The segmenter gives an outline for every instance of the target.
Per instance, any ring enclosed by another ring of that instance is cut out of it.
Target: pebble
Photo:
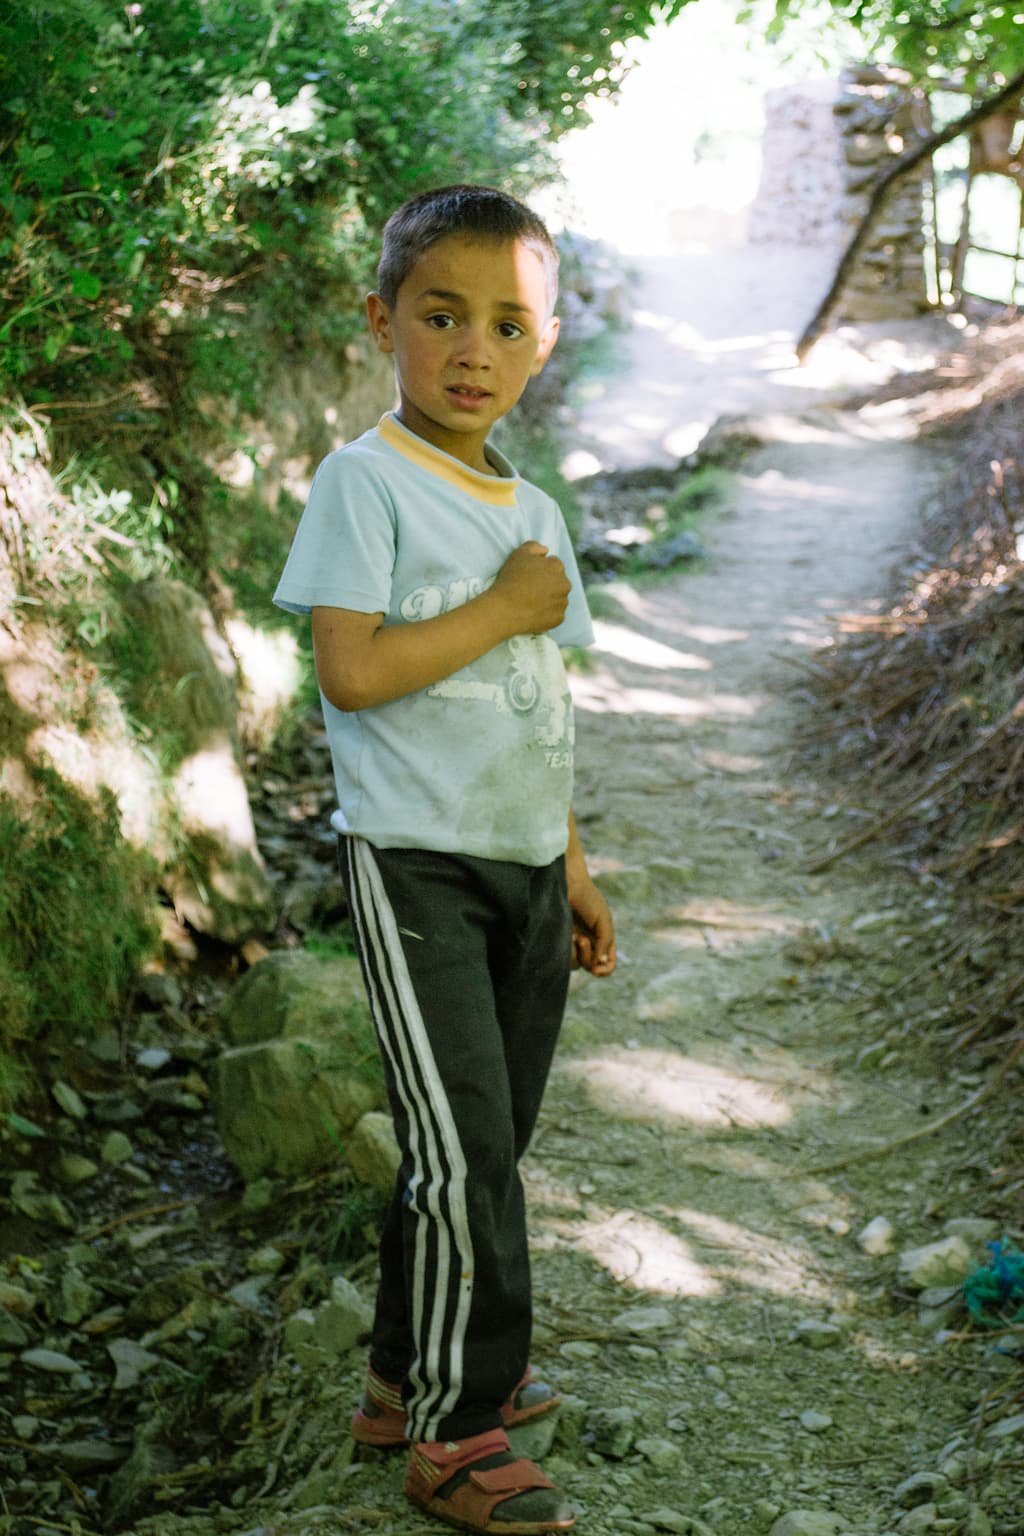
[[[285,1256],[277,1249],[269,1245],[257,1250],[247,1258],[247,1269],[253,1274],[276,1275],[285,1264]]]
[[[642,1517],[646,1522],[657,1530],[675,1533],[679,1536],[714,1536],[713,1531],[704,1521],[694,1516],[667,1508],[659,1508],[653,1511],[644,1513]]]
[[[157,1072],[172,1061],[172,1055],[170,1051],[162,1047],[150,1047],[139,1051],[136,1057],[136,1064],[142,1070],[148,1072]]]
[[[635,1450],[658,1471],[671,1471],[677,1464],[680,1458],[680,1449],[675,1442],[657,1437],[643,1437],[636,1441]]]
[[[664,1306],[652,1305],[644,1305],[629,1308],[612,1318],[610,1327],[636,1333],[643,1333],[671,1329],[677,1326],[677,1319],[671,1310]]]
[[[948,1479],[939,1472],[924,1471],[912,1475],[899,1484],[892,1494],[893,1500],[897,1505],[905,1508],[936,1500],[949,1489]]]
[[[885,1217],[880,1215],[870,1220],[857,1236],[857,1243],[866,1254],[872,1257],[880,1257],[892,1251],[895,1235],[892,1223]]]
[[[23,1352],[20,1358],[22,1363],[38,1370],[53,1374],[73,1375],[79,1372],[81,1368],[73,1358],[66,1354],[45,1348],[34,1348]]]
[[[595,1449],[599,1455],[621,1460],[628,1455],[633,1446],[639,1424],[639,1415],[632,1409],[622,1407],[618,1408],[593,1410],[588,1419],[588,1431]]]
[[[783,1514],[771,1527],[770,1536],[841,1536],[846,1524],[841,1517],[830,1511],[796,1509]]]
[[[802,1427],[810,1433],[821,1433],[832,1427],[834,1419],[828,1414],[813,1410],[804,1410],[799,1416]]]
[[[571,1340],[564,1343],[560,1346],[559,1353],[569,1359],[582,1360],[590,1360],[596,1358],[600,1353],[600,1348],[595,1342],[583,1340]]]
[[[116,1367],[116,1373],[112,1391],[123,1391],[132,1389],[137,1385],[141,1377],[160,1362],[160,1357],[145,1349],[133,1340],[126,1338],[118,1338],[108,1344],[107,1349]]]
[[[930,1531],[935,1525],[938,1518],[938,1512],[935,1503],[930,1502],[919,1505],[910,1511],[900,1520],[897,1529],[901,1536],[916,1536],[920,1533]]]
[[[714,1364],[709,1364],[704,1367],[704,1375],[707,1380],[718,1386],[724,1386],[726,1379],[726,1375],[722,1367]]]
[[[842,1341],[842,1331],[837,1325],[814,1319],[806,1319],[798,1323],[791,1337],[810,1348],[818,1350],[835,1346]]]
[[[901,1281],[916,1290],[923,1291],[934,1287],[959,1284],[976,1267],[975,1256],[970,1245],[963,1237],[954,1235],[929,1244],[903,1251],[899,1256],[899,1273]]]

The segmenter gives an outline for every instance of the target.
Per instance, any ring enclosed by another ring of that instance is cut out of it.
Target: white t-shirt
[[[579,573],[560,509],[550,497],[521,479],[496,449],[486,449],[497,475],[481,474],[427,443],[389,414],[371,431],[325,458],[318,471],[273,601],[291,612],[310,612],[315,605],[382,614],[386,625],[415,622],[457,608],[492,584],[509,553],[528,540],[538,540],[561,559],[573,586],[562,625],[543,635],[517,635],[435,685],[367,710],[344,713],[322,698],[339,804],[333,823],[382,847],[426,848],[543,866],[565,851],[572,786],[572,706],[559,645],[587,645],[594,639]]]

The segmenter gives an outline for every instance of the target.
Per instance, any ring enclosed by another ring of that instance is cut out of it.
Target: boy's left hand
[[[596,976],[608,976],[615,970],[617,961],[613,921],[607,901],[587,875],[569,886],[569,901],[573,918],[573,968],[581,967]]]

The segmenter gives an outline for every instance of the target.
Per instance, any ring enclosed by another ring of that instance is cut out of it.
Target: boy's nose
[[[489,352],[485,333],[473,327],[468,327],[461,333],[455,352],[457,362],[463,367],[488,367],[490,362]]]

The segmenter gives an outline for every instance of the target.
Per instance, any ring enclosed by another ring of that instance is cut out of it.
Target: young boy
[[[588,873],[570,810],[573,712],[558,646],[588,644],[593,632],[561,512],[488,443],[488,433],[545,365],[556,340],[557,254],[545,226],[527,207],[493,188],[457,185],[412,198],[389,219],[368,316],[376,347],[394,358],[400,408],[320,466],[274,601],[291,611],[311,612],[316,665],[336,780],[343,872],[403,1160],[381,1237],[379,1287],[366,1390],[352,1424],[356,1440],[378,1445],[411,1444],[405,1491],[418,1506],[463,1530],[538,1533],[570,1529],[574,1511],[535,1465],[512,1455],[505,1429],[554,1407],[558,1397],[528,1372],[531,1300],[523,1195],[517,1166],[532,1133],[559,1030],[572,962],[607,977],[617,964],[610,912]]]

